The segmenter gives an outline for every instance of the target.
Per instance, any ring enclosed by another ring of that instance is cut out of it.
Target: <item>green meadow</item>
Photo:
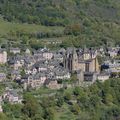
[[[44,32],[53,32],[57,30],[57,31],[61,31],[62,32],[64,28],[65,27],[57,27],[59,26],[55,27],[57,26],[53,27],[49,27],[40,25],[33,24],[29,24],[25,23],[24,24],[22,23],[8,22],[4,20],[1,18],[0,21],[0,35],[5,35],[11,31],[21,31],[27,33],[33,33],[41,31]]]

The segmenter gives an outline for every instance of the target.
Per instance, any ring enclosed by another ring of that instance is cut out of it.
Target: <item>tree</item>
[[[43,108],[54,107],[56,103],[55,101],[55,97],[54,96],[50,96],[48,97],[43,97],[42,100],[42,104],[41,105]]]
[[[66,92],[64,96],[65,101],[69,102],[67,101],[71,100],[71,94],[68,92]]]
[[[100,104],[100,99],[101,101],[100,97],[99,97],[96,95],[92,95],[90,98],[90,102],[91,106],[96,107],[97,110],[97,108]]]
[[[77,74],[76,73],[72,73],[71,77],[71,81],[74,82],[75,82],[79,79],[77,79]]]
[[[80,108],[78,104],[74,104],[71,108],[71,110],[74,114],[78,115],[80,111]]]
[[[54,120],[55,116],[55,112],[53,108],[46,108],[45,111],[45,119],[50,120]]]
[[[75,36],[79,35],[81,30],[80,25],[81,24],[72,24],[74,25],[69,25],[65,27],[64,33],[67,35],[75,35]]]
[[[79,94],[80,96],[81,89],[80,91],[80,87],[75,87],[74,92],[73,90],[74,95],[78,96]]]
[[[57,106],[61,107],[63,105],[64,101],[63,97],[61,96],[60,96],[57,101]]]
[[[105,96],[105,103],[107,104],[111,104],[113,101],[113,96],[109,93],[108,92]]]
[[[20,75],[23,76],[25,75],[25,71],[26,70],[22,69]]]
[[[26,94],[24,97],[24,105],[23,110],[22,110],[24,114],[25,114],[29,117],[31,118],[35,116],[38,112],[38,108],[39,106],[38,102],[36,98],[29,94]]]
[[[21,118],[22,114],[21,109],[22,111],[22,105],[20,104],[11,104],[6,102],[3,106],[3,110],[5,114],[9,117],[11,117],[11,119],[16,118]],[[1,120],[1,119],[0,118],[0,120]]]

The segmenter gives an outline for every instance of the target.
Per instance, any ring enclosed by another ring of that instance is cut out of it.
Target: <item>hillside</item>
[[[102,83],[98,82],[89,87],[85,88],[82,88],[78,87],[66,89],[56,90],[51,90],[46,88],[42,88],[37,90],[34,90],[29,92],[25,92],[24,97],[25,101],[23,105],[17,104],[6,104],[3,106],[4,112],[3,116],[1,112],[0,116],[0,120],[12,120],[10,119],[18,120],[119,120],[120,118],[120,93],[119,95],[120,87],[120,79],[112,79],[110,80],[104,82],[106,83]]]
[[[46,0],[1,0],[0,3],[0,13],[4,20],[4,22],[0,21],[1,25],[6,25],[9,29],[4,32],[0,30],[0,34],[6,32],[10,29],[14,26],[18,29],[16,35],[18,32],[20,33],[25,36],[26,36],[31,39],[34,39],[34,41],[43,39],[47,40],[51,38],[57,39],[59,37],[60,40],[64,42],[56,47],[68,47],[70,46],[81,47],[85,46],[90,47],[105,45],[112,46],[120,44],[120,34],[119,36],[120,28],[120,1],[118,0]],[[47,31],[52,28],[52,29],[55,29],[51,31]],[[5,38],[9,39],[9,36],[5,37]],[[21,29],[21,25],[22,27],[23,25],[22,30]],[[42,27],[38,27],[41,26],[42,24]],[[10,26],[8,25],[11,24]],[[53,26],[55,27],[50,27]],[[20,38],[21,40],[21,35]],[[67,39],[62,39],[65,38]]]
[[[64,29],[64,27],[58,26],[54,26],[48,27],[41,25],[32,24],[24,23],[18,23],[10,22],[6,21],[1,18],[0,19],[0,28],[3,28],[1,29],[0,30],[0,35],[5,35],[9,33],[11,31],[23,31],[25,33],[35,33],[39,31],[46,32],[52,32],[56,31],[56,29],[60,32],[62,32]]]
[[[86,18],[90,20],[92,19],[94,20],[96,19],[106,21],[114,21],[119,22],[120,18],[120,13],[119,15],[120,9],[120,5],[119,7],[120,1],[118,0],[46,0],[48,1],[44,0],[1,0],[0,3],[0,12],[4,17],[6,19],[9,21],[18,21],[23,22],[40,24],[54,26],[58,25],[59,26],[64,26],[67,24],[68,24],[76,22],[84,22],[84,18]]]

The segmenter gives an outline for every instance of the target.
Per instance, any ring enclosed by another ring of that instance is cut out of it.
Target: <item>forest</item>
[[[23,23],[25,22],[30,23],[40,24],[48,26],[64,26],[73,23],[79,22],[82,24],[87,25],[94,20],[98,21],[97,20],[113,22],[119,22],[120,18],[119,11],[120,13],[119,0],[75,0],[31,0],[1,0],[0,3],[0,11],[1,15],[3,15],[6,20],[11,21],[19,21]]]
[[[83,88],[79,87],[72,88],[66,89],[64,88],[56,91],[50,90],[46,88],[40,90],[40,89],[36,91],[30,90],[24,93],[24,100],[22,105],[20,104],[14,104],[12,105],[6,102],[7,103],[3,106],[4,114],[0,112],[0,119],[3,120],[54,120],[119,120],[120,118],[120,79],[111,79],[109,80],[108,80],[103,83],[99,82],[99,81],[88,87]],[[44,94],[46,95],[48,96],[44,96]],[[53,93],[52,94],[52,95],[49,94]]]

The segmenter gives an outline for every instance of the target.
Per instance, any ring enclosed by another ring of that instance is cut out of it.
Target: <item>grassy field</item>
[[[27,24],[14,23],[5,21],[4,21],[1,17],[0,20],[0,35],[5,35],[11,31],[20,31],[28,33],[41,32],[39,31],[48,32],[52,32],[57,31],[62,32],[64,28],[62,27],[48,27],[40,25],[30,24],[25,23]]]

